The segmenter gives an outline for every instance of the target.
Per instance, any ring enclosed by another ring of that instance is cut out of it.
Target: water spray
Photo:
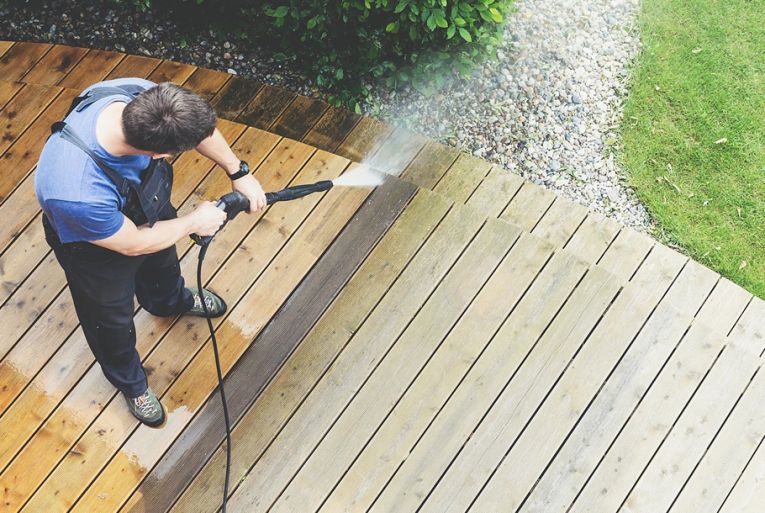
[[[293,186],[265,194],[268,206],[278,202],[295,200],[311,194],[326,191],[335,186],[368,187],[376,187],[384,182],[384,176],[361,165],[334,180],[324,180],[309,184]],[[226,509],[230,477],[231,449],[231,427],[224,387],[218,347],[214,329],[204,297],[201,302],[210,333],[214,355],[217,376],[223,411],[226,436],[226,465],[222,506],[221,513],[226,513]],[[225,195],[216,202],[216,207],[220,208],[226,212],[226,218],[218,230],[222,229],[228,221],[234,219],[239,213],[249,211],[250,205],[248,198],[241,193],[235,191]],[[197,270],[197,285],[199,294],[203,296],[202,279],[202,266],[208,248],[214,236],[200,236],[196,234],[190,234],[191,239],[200,246]]]

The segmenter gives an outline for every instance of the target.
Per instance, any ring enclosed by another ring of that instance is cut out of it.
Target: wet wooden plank
[[[348,135],[336,149],[336,153],[356,162],[363,162],[380,148],[385,140],[390,136],[393,130],[391,127],[370,117],[363,117],[354,127]]]
[[[258,92],[255,96],[245,107],[236,119],[239,122],[262,129],[269,129],[281,114],[288,106],[297,95],[293,92],[266,84]]]
[[[188,80],[197,68],[193,65],[172,61],[163,60],[159,66],[149,75],[148,79],[156,83],[170,82],[181,85]]]
[[[450,167],[456,160],[461,153],[457,150],[433,141],[426,143],[417,156],[412,161],[401,175],[402,178],[416,184],[421,187],[432,190]]]
[[[77,65],[58,85],[69,88],[75,89],[81,91],[96,82],[103,80],[125,58],[125,54],[96,49],[90,49],[86,55],[81,59]]]
[[[52,48],[52,44],[43,43],[21,42],[17,42],[4,53],[0,59],[0,76],[3,80],[11,82],[18,81]]]
[[[313,127],[302,139],[305,143],[327,151],[334,152],[344,139],[345,139],[362,117],[348,110],[330,106]]]
[[[368,191],[338,188],[330,190],[294,236],[290,239],[266,272],[233,309],[218,333],[223,370],[226,374],[275,313],[354,214],[368,195]],[[215,390],[215,372],[210,352],[202,350],[173,384],[163,398],[169,413],[167,425],[160,431],[139,427],[80,498],[73,511],[91,511],[95,508],[118,509],[130,496],[151,468]],[[283,209],[296,209],[299,205],[283,204]],[[302,203],[310,204],[315,198],[303,198]],[[271,212],[279,211],[278,205]]]
[[[215,109],[219,116],[227,119],[234,120],[245,107],[257,94],[263,86],[261,83],[251,80],[238,77],[232,77],[210,101],[211,104]]]
[[[192,90],[201,96],[209,100],[218,93],[221,89],[234,75],[204,68],[197,68],[186,81],[183,86]]]
[[[118,65],[114,67],[104,79],[108,80],[127,77],[148,77],[162,62],[160,59],[152,58],[146,56],[134,55],[127,55],[120,61]]]
[[[302,140],[305,135],[321,117],[328,108],[328,103],[299,95],[298,95],[273,124],[270,130],[282,136],[298,140]]]
[[[41,59],[37,62],[27,74],[21,79],[25,82],[40,85],[54,85],[61,81],[79,62],[88,52],[87,48],[83,48],[61,45],[56,45]]]
[[[384,140],[368,158],[362,161],[371,168],[384,173],[396,176],[400,176],[413,160],[420,152],[427,141],[427,139],[407,129],[401,128],[395,128],[389,137]]]
[[[260,404],[273,398],[272,386],[266,387],[277,369],[273,364],[283,361],[303,338],[330,303],[329,312],[346,307],[346,319],[351,322],[350,308],[371,308],[373,297],[351,295],[352,302],[344,302],[342,298],[332,303],[333,298],[340,293],[347,297],[346,289],[356,290],[364,284],[379,290],[383,288],[388,276],[400,270],[400,261],[410,255],[412,245],[419,245],[419,238],[411,238],[412,232],[403,233],[402,224],[417,233],[423,233],[429,228],[424,218],[413,227],[407,210],[389,232],[385,233],[415,192],[411,186],[398,182],[390,182],[374,192],[326,253],[247,352],[227,378],[229,409],[234,419],[240,418],[252,403]],[[192,479],[221,441],[220,417],[220,401],[212,397],[194,421],[168,451],[123,510],[128,511],[166,511],[177,496]],[[204,492],[210,489],[207,479],[217,480],[217,464],[206,465],[204,473],[196,482],[205,483],[191,489],[182,502],[189,506],[178,506],[182,512],[207,506],[211,509],[218,498]],[[254,443],[245,421],[235,430],[237,459],[233,475],[241,475],[246,468],[243,443]],[[315,367],[328,358],[330,340],[325,338],[321,358],[311,358],[310,363]],[[389,258],[384,269],[379,269],[379,255],[385,253]],[[278,404],[287,408],[288,398],[281,396]],[[286,371],[285,366],[275,379],[277,383]],[[302,344],[296,350],[299,354],[305,351]],[[377,239],[384,235],[383,240],[376,246]],[[186,451],[192,445],[196,451]],[[327,325],[324,319],[319,325]]]
[[[330,424],[313,423],[310,431],[317,432],[300,441],[300,448],[284,458],[300,463],[297,472],[289,478],[269,510],[273,512],[315,511],[390,413],[390,408],[410,392],[410,386],[472,303],[520,234],[520,230],[497,220],[488,220],[408,326],[379,364],[365,380],[356,384],[354,392],[345,397],[336,396],[336,384],[345,382],[346,368],[356,364],[354,345],[367,343],[364,339],[353,339],[288,424],[286,431],[292,431],[290,424],[301,423],[315,418],[310,411],[320,404],[325,411],[321,415],[335,420]],[[291,445],[287,438],[276,443]],[[333,387],[324,388],[329,381]],[[428,392],[421,400],[431,396]]]

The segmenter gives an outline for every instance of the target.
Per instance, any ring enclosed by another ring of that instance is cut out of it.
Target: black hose
[[[232,443],[231,438],[231,427],[225,392],[218,347],[215,332],[204,297],[202,285],[202,266],[209,244],[203,244],[200,249],[197,270],[197,285],[200,296],[203,309],[211,336],[217,374],[218,383],[222,402],[226,435],[226,466],[223,499],[221,509],[222,513],[226,513],[227,500],[230,480],[231,450]]]

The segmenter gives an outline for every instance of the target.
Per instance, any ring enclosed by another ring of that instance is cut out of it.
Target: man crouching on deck
[[[55,123],[40,156],[35,175],[35,191],[43,212],[42,218],[46,239],[65,273],[75,309],[87,341],[106,378],[123,393],[131,413],[143,423],[156,428],[164,422],[166,412],[149,386],[136,346],[134,319],[134,295],[143,309],[157,316],[193,315],[204,316],[203,300],[212,318],[223,315],[226,309],[224,300],[211,291],[185,287],[174,243],[192,234],[213,235],[225,221],[225,213],[211,202],[203,202],[192,212],[179,218],[170,201],[173,169],[165,158],[193,148],[222,167],[233,181],[233,190],[243,193],[250,201],[250,213],[265,209],[266,197],[258,181],[250,174],[247,163],[238,159],[216,127],[216,114],[207,101],[191,91],[171,83],[158,84],[138,78],[125,78],[94,83],[75,99],[63,122]]]

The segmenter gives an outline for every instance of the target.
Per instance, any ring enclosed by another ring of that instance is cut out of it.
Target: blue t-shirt
[[[40,155],[35,174],[35,189],[38,201],[59,237],[62,243],[99,240],[111,236],[121,228],[125,216],[121,213],[125,200],[114,183],[85,152],[56,133],[49,138]],[[104,98],[90,105],[79,112],[73,110],[64,120],[80,136],[87,145],[118,173],[134,183],[140,183],[140,172],[149,165],[151,158],[147,155],[131,155],[119,157],[110,154],[98,143],[95,133],[96,121],[103,108],[116,101],[129,102],[132,98],[124,94]],[[95,83],[83,92],[99,86],[116,86],[128,84],[137,84],[147,88],[155,86],[154,82],[138,78],[123,78]]]

